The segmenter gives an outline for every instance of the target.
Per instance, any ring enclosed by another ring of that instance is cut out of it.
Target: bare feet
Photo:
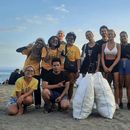
[[[23,115],[24,109],[23,108],[19,108],[17,115]]]

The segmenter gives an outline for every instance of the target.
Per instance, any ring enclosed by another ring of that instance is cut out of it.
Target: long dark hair
[[[48,43],[49,47],[53,47],[52,46],[51,40],[55,38],[57,38],[58,39],[58,43],[56,47],[55,45],[55,48],[59,48],[60,44],[60,42],[59,38],[56,36],[51,36],[48,41]]]

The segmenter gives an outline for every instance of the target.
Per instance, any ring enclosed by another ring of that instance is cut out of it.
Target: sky
[[[130,36],[130,0],[0,0],[0,67],[6,67],[21,68],[23,67],[26,56],[16,52],[16,48],[24,46],[35,41],[38,37],[42,37],[45,40],[46,44],[48,40],[52,35],[56,35],[58,30],[62,30],[66,33],[70,32],[74,32],[77,36],[76,40],[76,44],[80,49],[83,44],[87,42],[85,38],[85,32],[90,29],[94,34],[95,41],[101,38],[99,31],[100,26],[105,25],[109,28],[115,30],[116,34],[115,42],[120,42],[119,37],[119,33],[122,31],[126,31]]]

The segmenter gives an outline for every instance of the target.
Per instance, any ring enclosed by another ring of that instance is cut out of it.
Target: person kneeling
[[[34,68],[31,66],[27,66],[24,70],[24,76],[20,78],[16,81],[15,88],[11,97],[9,101],[7,111],[9,115],[22,115],[24,112],[24,108],[27,106],[32,104],[33,102],[33,94],[34,90],[36,90],[37,89],[38,81],[37,79],[33,78],[33,76],[35,73]]]
[[[70,105],[70,103],[68,99],[69,80],[68,79],[66,74],[64,73],[66,72],[61,71],[61,60],[58,58],[53,58],[52,61],[52,69],[48,74],[43,82],[43,89],[42,93],[43,99],[45,103],[44,107],[45,111],[50,112],[54,110],[52,110],[56,102],[57,103],[58,103],[60,108],[64,110],[68,109]]]

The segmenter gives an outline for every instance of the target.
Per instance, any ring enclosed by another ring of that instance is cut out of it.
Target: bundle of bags
[[[94,74],[86,74],[85,77],[80,78],[80,80],[78,80],[78,87],[75,94],[73,101],[73,117],[76,119],[84,119],[88,117],[92,112],[93,106],[95,101],[96,105],[96,108],[99,114],[104,117],[111,119],[113,118],[115,110],[116,110],[116,106],[114,96],[112,91],[109,85],[109,84],[105,78],[103,78],[102,74],[99,72],[98,72]]]

